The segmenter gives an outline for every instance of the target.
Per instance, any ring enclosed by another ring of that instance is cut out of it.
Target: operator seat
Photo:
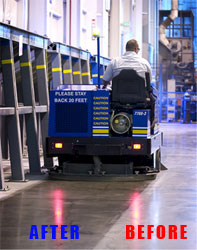
[[[112,79],[112,92],[111,97],[112,107],[116,108],[120,107],[135,108],[146,108],[148,107],[150,103],[150,99],[148,94],[148,90],[150,86],[149,73],[146,74],[146,81],[143,77],[139,76],[135,70],[131,69],[123,69],[117,76]],[[146,82],[147,87],[145,85]]]

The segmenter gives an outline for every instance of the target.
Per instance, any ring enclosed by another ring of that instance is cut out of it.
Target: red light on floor
[[[53,190],[52,193],[53,201],[52,199],[54,210],[54,216],[55,224],[58,225],[62,225],[63,223],[63,211],[64,213],[63,207],[63,203],[64,199],[63,196],[64,198],[63,191],[61,190]]]
[[[57,210],[56,213],[57,216],[61,216],[62,215],[61,211]]]
[[[133,144],[133,149],[136,150],[140,150],[142,146],[141,144]]]
[[[55,148],[59,149],[63,148],[63,143],[55,143]]]

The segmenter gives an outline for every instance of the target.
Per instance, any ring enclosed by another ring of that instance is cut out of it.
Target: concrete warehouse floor
[[[164,144],[162,148],[162,162],[168,167],[168,171],[161,171],[155,180],[142,182],[71,182],[47,180],[44,176],[43,180],[31,180],[26,183],[8,183],[12,191],[0,192],[0,235],[0,249],[158,249],[197,249],[197,211],[196,207],[197,191],[196,124],[161,124],[161,129],[164,133]],[[163,239],[157,239],[154,232],[152,239],[141,239],[125,240],[125,228],[127,224],[138,225],[187,225],[187,233],[188,239],[179,239],[175,240]],[[79,239],[60,239],[60,230],[57,228],[57,239],[51,239],[51,234],[47,234],[45,239],[29,239],[31,225],[37,225],[40,238],[40,226],[44,224],[49,225],[70,225],[77,224],[79,227]]]

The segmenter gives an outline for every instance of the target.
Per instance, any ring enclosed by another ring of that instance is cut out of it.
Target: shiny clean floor
[[[168,171],[161,171],[155,180],[142,182],[75,182],[55,181],[49,180],[28,189],[20,191],[11,197],[0,201],[0,249],[156,249],[197,249],[197,195],[197,191],[196,124],[162,124],[161,127],[164,134],[164,144],[162,148],[162,162],[168,167]],[[188,239],[157,239],[154,232],[152,239],[140,239],[126,240],[125,228],[127,224],[131,225],[166,225],[187,225],[187,235]],[[79,226],[79,239],[61,239],[60,230],[57,230],[56,239],[51,239],[51,229],[45,239],[29,239],[31,225],[37,225],[40,238],[40,225],[63,225],[73,225],[75,224]]]

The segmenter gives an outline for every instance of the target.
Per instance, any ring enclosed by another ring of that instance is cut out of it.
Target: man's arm
[[[151,67],[149,63],[146,59],[142,58],[141,59],[142,64],[143,63],[146,68],[146,70],[149,74],[150,79],[150,83],[152,80],[152,71]]]
[[[103,84],[105,89],[107,85],[110,84],[111,79],[112,81],[113,75],[113,71],[112,62],[110,62],[107,67],[105,72],[103,76]]]
[[[107,86],[108,85],[110,84],[110,81],[105,81],[103,78],[103,88],[104,90]]]
[[[146,64],[147,68],[147,72],[149,73],[150,81],[151,83],[152,79],[152,70],[150,64],[149,65],[148,60]]]

